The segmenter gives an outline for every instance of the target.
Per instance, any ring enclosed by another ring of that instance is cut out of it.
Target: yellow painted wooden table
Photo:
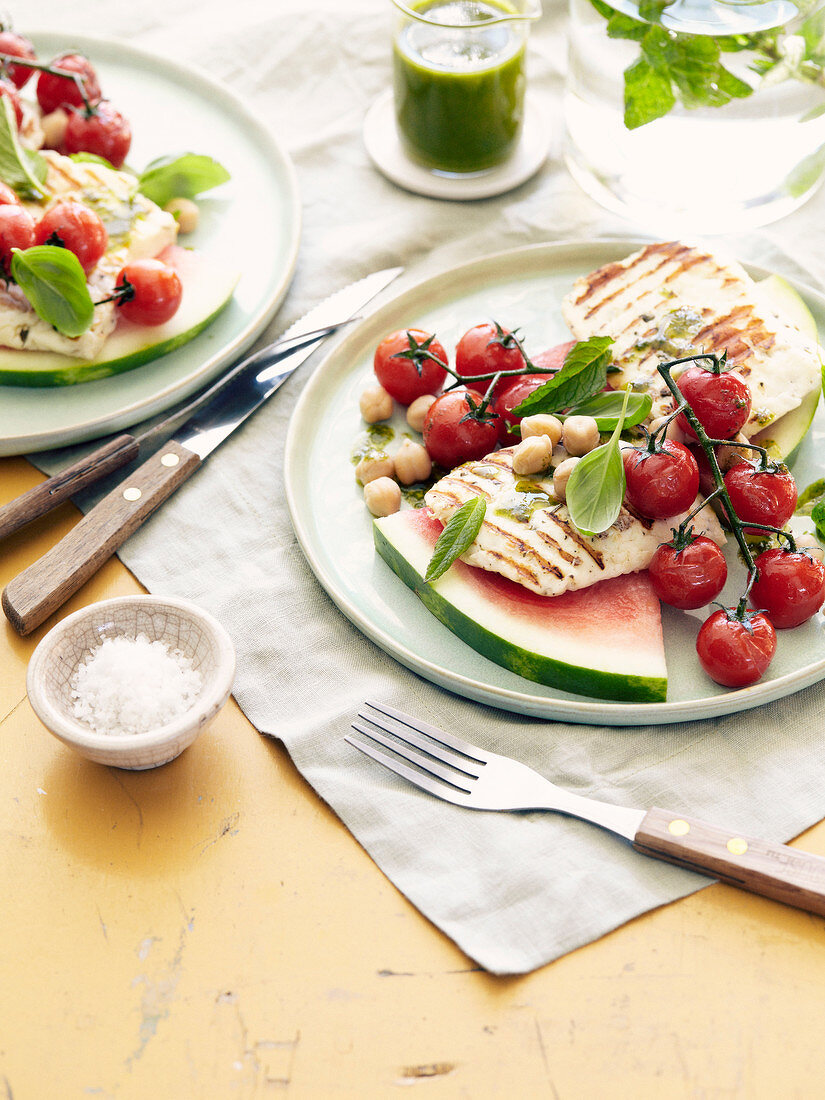
[[[653,913],[525,978],[498,979],[481,972],[394,889],[295,770],[282,747],[257,733],[233,702],[193,747],[161,770],[133,774],[88,763],[47,734],[32,712],[24,691],[27,659],[51,621],[29,639],[19,639],[4,621],[0,627],[0,749],[2,760],[0,983],[0,1096],[13,1100],[129,1098],[387,1097],[408,1086],[430,1097],[668,1098],[821,1097],[821,1019],[825,971],[825,921],[719,885]],[[0,553],[2,585],[70,528],[78,515],[69,505],[5,542]],[[60,614],[101,598],[142,590],[123,566],[113,560]],[[42,477],[22,458],[0,460],[0,503],[14,497]],[[799,847],[825,855],[825,823],[799,838]]]

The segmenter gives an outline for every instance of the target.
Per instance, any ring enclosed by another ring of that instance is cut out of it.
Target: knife
[[[133,459],[140,449],[156,446],[156,451],[95,506],[53,548],[10,581],[2,594],[2,609],[17,633],[28,635],[75,593],[201,464],[236,429],[246,421],[316,349],[318,338],[307,344],[302,334],[298,345],[274,362],[267,354],[271,348],[250,357],[204,393],[139,438],[128,437],[125,446]],[[376,272],[328,297],[288,330],[285,339],[298,328],[315,330],[341,326],[343,318],[350,318],[398,276],[401,267]]]

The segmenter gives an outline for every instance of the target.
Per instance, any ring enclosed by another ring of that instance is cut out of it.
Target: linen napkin
[[[398,664],[352,627],[315,580],[292,533],[285,500],[281,458],[290,415],[308,372],[307,366],[185,485],[121,551],[120,557],[151,592],[189,597],[214,613],[230,631],[238,651],[237,701],[257,730],[282,741],[301,772],[393,882],[419,910],[484,968],[499,974],[524,973],[594,939],[633,917],[703,886],[708,880],[634,853],[623,841],[581,822],[550,814],[487,814],[462,811],[417,791],[352,750],[342,741],[358,706],[367,696],[382,699],[446,729],[462,732],[481,746],[514,756],[579,793],[637,808],[659,805],[777,840],[787,840],[825,815],[824,687],[820,685],[759,709],[699,723],[618,728],[536,720],[482,706],[436,687]],[[531,89],[541,97],[553,138],[545,170],[511,194],[464,205],[426,199],[398,190],[372,169],[360,139],[364,113],[389,82],[387,4],[355,0],[343,10],[331,0],[309,0],[297,14],[293,5],[240,0],[228,26],[217,3],[187,3],[175,14],[155,0],[143,4],[138,27],[115,5],[109,8],[112,28],[101,28],[95,0],[80,0],[72,9],[72,27],[128,32],[133,43],[164,51],[167,34],[185,45],[184,59],[201,64],[246,96],[285,142],[298,168],[304,202],[303,250],[293,287],[266,340],[335,288],[378,267],[406,263],[405,285],[457,263],[511,246],[557,239],[636,236],[645,231],[607,216],[577,190],[560,161],[560,117],[564,16],[561,5],[549,4],[531,44]],[[822,196],[769,232],[724,244],[742,257],[811,281],[822,273],[813,261],[824,223]],[[57,29],[67,21],[57,0],[42,0],[39,15]],[[33,456],[40,468],[55,470],[71,456],[67,453]]]

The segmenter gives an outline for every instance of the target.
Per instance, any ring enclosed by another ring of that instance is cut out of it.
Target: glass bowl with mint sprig
[[[570,0],[569,61],[565,96],[566,158],[573,177],[597,201],[648,229],[673,235],[740,231],[778,219],[812,196],[825,175],[825,0],[763,0],[752,3],[718,0]]]

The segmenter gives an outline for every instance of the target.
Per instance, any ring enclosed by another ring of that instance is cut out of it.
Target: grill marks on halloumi
[[[743,431],[748,438],[801,403],[802,399],[819,385],[820,363],[818,348],[798,329],[777,317],[752,279],[737,262],[723,261],[703,249],[678,242],[653,243],[623,260],[606,265],[578,279],[562,303],[563,316],[577,340],[603,334],[614,338],[613,359],[622,372],[611,376],[611,385],[619,389],[628,383],[651,392],[654,418],[673,408],[672,397],[655,369],[660,362],[703,351],[728,352],[728,360],[748,383],[752,394],[751,416]]]
[[[615,524],[597,537],[585,536],[572,525],[566,505],[554,501],[551,476],[523,479],[512,471],[513,447],[495,452],[479,462],[468,463],[452,471],[428,491],[424,501],[444,524],[465,501],[480,496],[487,502],[486,518],[473,544],[461,558],[465,563],[501,574],[541,595],[551,596],[586,587],[602,580],[646,569],[658,545],[671,537],[671,528],[678,526],[684,515],[657,521],[642,517],[623,507]],[[692,522],[697,534],[705,534],[721,545],[726,539],[710,507],[703,509]],[[530,493],[547,501],[522,511],[520,504],[529,500]]]
[[[92,299],[96,301],[111,295],[121,268],[132,260],[154,257],[177,239],[177,224],[174,218],[138,192],[135,176],[90,162],[77,162],[51,151],[42,151],[48,170],[44,185],[50,196],[45,205],[30,202],[24,204],[37,220],[49,205],[59,201],[76,201],[88,205],[98,213],[109,234],[109,246],[88,279]],[[116,324],[115,304],[109,303],[96,307],[93,325],[79,337],[71,338],[58,332],[34,312],[22,292],[13,285],[0,285],[0,345],[19,350],[49,351],[84,359],[95,359]]]

